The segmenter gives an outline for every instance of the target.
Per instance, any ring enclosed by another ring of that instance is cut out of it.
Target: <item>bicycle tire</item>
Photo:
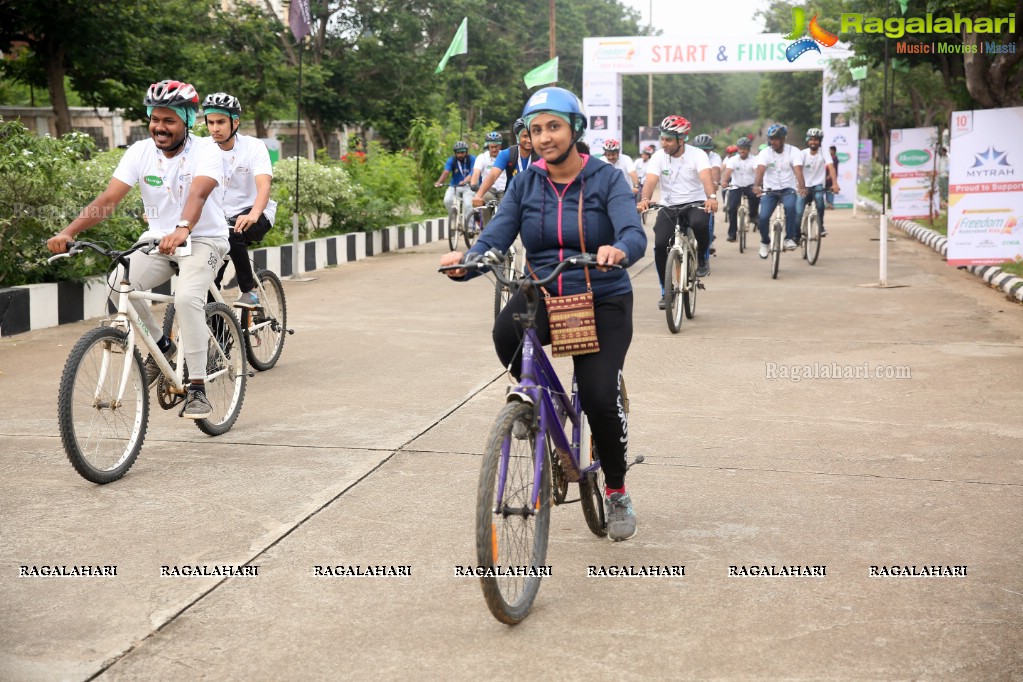
[[[685,313],[685,318],[691,321],[697,313],[697,272],[697,239],[693,232],[693,228],[688,228],[687,242],[688,260],[690,263],[686,269],[686,276],[685,287],[682,291],[682,309]]]
[[[783,248],[782,227],[780,222],[776,219],[772,223],[771,261],[771,273],[772,279],[776,279],[778,275],[780,264],[780,256]]]
[[[476,516],[476,545],[478,566],[482,569],[515,566],[542,567],[546,559],[551,507],[551,477],[545,473],[540,477],[541,485],[538,508],[533,511],[531,502],[534,474],[535,431],[533,406],[519,402],[511,402],[503,407],[488,436],[478,482]],[[528,614],[540,587],[541,576],[505,576],[480,576],[482,590],[489,610],[498,621],[511,625],[521,622]],[[503,447],[506,441],[510,444],[501,511],[494,508]],[[527,437],[519,439],[513,435],[513,425],[522,424]]]
[[[598,468],[594,471],[588,473],[579,481],[580,495],[580,501],[585,521],[590,531],[598,537],[605,537],[607,533],[606,518],[604,503],[605,491],[605,482],[602,469]],[[589,447],[591,460],[599,462],[599,454],[597,449],[588,433],[590,429],[586,428],[582,433],[580,448]]]
[[[287,334],[287,305],[282,282],[275,272],[267,270],[260,270],[257,276],[263,290],[259,309],[242,309],[241,327],[244,333],[246,354],[250,365],[259,371],[266,371],[274,367],[281,355]]]
[[[809,217],[807,228],[807,233],[804,237],[804,241],[806,252],[806,258],[809,265],[815,265],[818,259],[821,245],[819,217],[815,210]]]
[[[688,269],[686,263],[686,249],[671,248],[668,253],[668,259],[665,274],[665,310],[668,328],[673,333],[678,333],[681,328],[684,314],[683,307],[683,289],[688,277]]]
[[[144,442],[149,419],[149,393],[142,357],[135,347],[130,358],[126,356],[127,336],[125,332],[109,327],[99,327],[89,331],[80,338],[69,354],[62,375],[58,392],[58,419],[62,444],[68,459],[77,473],[90,482],[102,485],[122,478],[135,462]],[[119,405],[112,408],[125,363],[130,361],[129,378]],[[105,359],[107,368],[101,384],[100,375]]]
[[[507,304],[511,296],[511,290],[506,286],[502,285],[499,281],[495,281],[494,319],[496,320],[501,311]],[[515,253],[512,247],[506,255],[505,261],[498,267],[502,267],[502,273],[506,278],[511,279],[514,275],[514,260]]]
[[[449,214],[448,219],[448,241],[450,249],[453,251],[457,250],[459,239],[459,230],[458,226],[461,220],[461,210],[460,206],[456,206]],[[458,202],[462,201],[456,192],[455,201]]]
[[[800,246],[803,260],[807,259],[807,233],[810,211],[812,204],[808,204],[804,209],[802,216],[800,218]]]
[[[238,417],[244,400],[247,374],[244,340],[238,320],[227,305],[219,303],[208,303],[205,308],[207,324],[212,336],[207,338],[208,348],[206,394],[217,416],[195,420],[196,425],[202,432],[212,436],[222,435],[231,429]],[[220,354],[220,348],[226,357],[226,366]]]
[[[482,230],[481,225],[478,225],[476,221],[479,216],[479,212],[474,212],[470,214],[469,220],[471,224],[470,226],[464,226],[463,233],[463,237],[467,248],[471,248],[476,236]]]
[[[748,217],[748,210],[743,202],[739,204],[735,229],[736,229],[737,233],[740,254],[744,252],[746,247],[746,237]]]

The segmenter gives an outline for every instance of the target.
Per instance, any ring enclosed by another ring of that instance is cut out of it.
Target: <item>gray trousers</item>
[[[155,251],[150,254],[135,252],[129,257],[130,267],[130,284],[134,290],[149,290],[169,280],[175,273],[172,264],[176,262],[178,267],[178,277],[174,299],[181,334],[180,343],[182,352],[189,369],[189,379],[205,379],[207,363],[207,335],[204,309],[207,301],[207,293],[229,249],[228,238],[192,237],[191,255],[182,257],[168,256]],[[152,314],[148,301],[131,301],[155,338],[160,338],[162,325],[157,323]]]

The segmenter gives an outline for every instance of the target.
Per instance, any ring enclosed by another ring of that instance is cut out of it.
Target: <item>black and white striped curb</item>
[[[95,277],[83,282],[61,282],[0,288],[0,336],[7,336],[106,315],[109,290],[105,278]],[[390,251],[419,245],[446,238],[446,218],[436,218],[419,223],[390,227],[371,232],[352,233],[299,242],[299,273],[308,272],[359,260]],[[284,277],[292,276],[294,244],[254,249],[250,252],[257,267],[271,270]],[[173,290],[173,279],[154,290],[169,295]],[[233,276],[233,268],[229,264],[224,281],[230,281]]]
[[[1016,300],[1023,302],[1023,279],[1004,271],[1000,267],[989,265],[962,266],[989,284],[1000,289]],[[890,220],[889,224],[894,225],[939,253],[942,257],[947,258],[947,238],[934,230],[924,227],[912,221],[900,220]],[[858,202],[870,211],[880,214],[882,206],[878,203],[861,197]]]

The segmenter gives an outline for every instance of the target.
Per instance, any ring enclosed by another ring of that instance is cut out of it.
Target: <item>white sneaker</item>
[[[761,243],[759,250],[759,257],[762,259],[767,259],[770,253],[770,248],[768,244]]]
[[[784,242],[784,250],[794,250],[798,248],[797,244],[794,240],[790,239],[786,239]]]

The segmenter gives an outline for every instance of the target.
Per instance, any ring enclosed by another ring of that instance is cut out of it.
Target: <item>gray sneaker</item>
[[[150,388],[157,382],[161,374],[160,368],[150,354],[144,363],[144,367],[146,375],[147,384]],[[165,358],[170,362],[172,368],[175,366],[172,360],[177,351],[176,346],[172,340],[171,345],[164,353]]]
[[[184,404],[179,416],[190,419],[203,419],[212,415],[212,407],[204,391],[197,390],[189,388]]]
[[[260,307],[260,301],[258,295],[255,291],[242,293],[233,305],[235,307],[252,309]]]
[[[628,494],[612,493],[610,497],[605,497],[605,508],[608,538],[613,541],[620,541],[627,540],[635,536],[637,531],[637,525],[631,499]]]

